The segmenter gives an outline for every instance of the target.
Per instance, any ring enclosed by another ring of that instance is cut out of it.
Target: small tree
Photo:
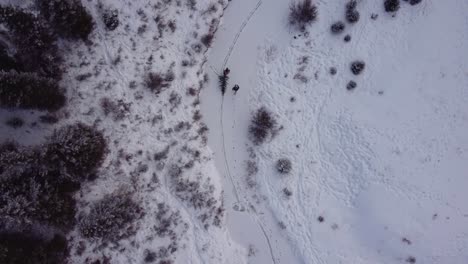
[[[42,77],[35,73],[18,73],[14,71],[8,72],[0,72],[0,107],[17,107],[27,109],[34,109],[54,111],[57,110],[65,105],[65,98],[63,90],[58,85],[57,81],[53,79]]]
[[[317,19],[317,8],[315,4],[313,4],[311,0],[300,0],[299,2],[295,2],[290,5],[289,21],[290,25],[297,27],[301,30],[305,30],[305,27],[309,24],[313,22]]]
[[[357,1],[355,0],[350,0],[346,5],[346,10],[345,15],[346,19],[349,23],[353,24],[359,21],[360,17],[360,13],[356,10],[357,6]]]
[[[80,0],[37,0],[42,14],[50,23],[58,34],[65,38],[86,40],[93,29],[94,25],[93,18],[82,4]]]

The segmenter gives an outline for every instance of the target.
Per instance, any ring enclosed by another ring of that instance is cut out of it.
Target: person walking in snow
[[[238,87],[240,86],[236,84],[235,86],[234,84],[234,87],[232,89],[234,93],[235,96],[236,94],[240,87]]]

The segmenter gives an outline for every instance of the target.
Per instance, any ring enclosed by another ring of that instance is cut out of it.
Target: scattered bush
[[[360,18],[360,14],[356,9],[357,5],[357,1],[355,0],[350,0],[346,5],[346,9],[345,16],[347,21],[352,24],[358,22]]]
[[[60,66],[62,59],[55,44],[56,39],[46,22],[40,18],[19,8],[15,8],[8,6],[0,6],[0,23],[4,25],[9,31],[10,38],[15,46],[16,52],[14,57],[18,65],[22,65],[22,71],[35,72],[45,77],[60,78],[62,72]]]
[[[82,235],[87,238],[95,238],[114,241],[119,239],[134,220],[139,216],[141,209],[137,203],[132,200],[129,193],[119,191],[113,194],[105,196],[103,199],[95,203],[88,214],[81,216],[79,224],[79,229]]]
[[[11,232],[6,232],[4,231],[0,233],[0,263],[5,264],[51,264],[67,263],[66,259],[67,257],[67,249],[68,247],[66,238],[61,235],[56,234],[52,239],[47,239],[38,235],[29,233]]]
[[[346,87],[348,91],[349,90],[353,90],[357,87],[357,83],[354,81],[349,81]]]
[[[64,169],[68,173],[77,176],[78,178],[82,178],[86,176],[98,167],[102,162],[105,155],[107,145],[102,133],[98,131],[94,128],[78,122],[77,124],[65,126],[58,130],[54,131],[49,144],[47,147],[46,158],[49,164],[53,164],[59,168]]]
[[[62,89],[58,85],[57,81],[53,79],[38,76],[36,73],[18,73],[14,71],[8,72],[0,72],[0,106],[5,107],[17,107],[27,109],[34,109],[54,111],[64,106],[65,102],[65,97]]]
[[[275,129],[276,129],[277,123],[272,114],[264,107],[262,107],[256,111],[251,120],[251,124],[249,126],[249,133],[251,141],[255,144],[259,145],[265,142],[268,138],[272,136]]]
[[[164,90],[168,88],[173,80],[174,78],[173,74],[166,74],[165,76],[159,73],[149,73],[145,81],[145,85],[153,92],[158,95],[159,94]]]
[[[384,7],[386,12],[395,12],[399,10],[400,6],[400,1],[398,0],[385,0],[384,3]]]
[[[292,169],[292,164],[290,160],[285,158],[284,158],[277,160],[276,167],[277,171],[281,173],[282,174],[289,174]]]
[[[118,10],[106,10],[103,14],[102,18],[104,23],[104,24],[109,31],[112,31],[116,29],[119,25],[120,24],[118,16]]]
[[[93,18],[82,4],[80,0],[37,0],[42,14],[50,23],[58,34],[62,37],[72,39],[78,39],[87,40],[89,35],[92,31],[94,26]]]
[[[345,27],[345,24],[343,22],[339,21],[334,23],[331,26],[331,32],[335,34],[338,34],[344,31]]]
[[[317,7],[313,4],[311,0],[300,0],[299,2],[295,2],[290,5],[289,21],[290,25],[295,26],[301,30],[305,30],[305,26],[315,21],[317,17]]]
[[[361,61],[355,61],[351,63],[351,67],[350,68],[353,74],[355,75],[359,75],[365,68],[365,62]]]
[[[7,125],[15,129],[18,128],[22,127],[24,125],[24,121],[20,118],[18,117],[15,117],[11,118],[6,121],[6,125]]]
[[[329,70],[330,74],[332,75],[336,75],[337,74],[337,70],[336,67],[331,67]]]

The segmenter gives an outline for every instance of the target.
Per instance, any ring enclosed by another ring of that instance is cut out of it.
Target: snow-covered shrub
[[[119,25],[120,24],[118,14],[118,10],[105,10],[102,17],[104,24],[109,31],[112,31],[116,29]]]
[[[305,30],[305,26],[315,21],[317,17],[317,9],[316,5],[312,3],[312,0],[299,0],[299,2],[295,2],[290,5],[289,21],[290,25],[294,26],[301,30]]]
[[[277,161],[276,166],[277,171],[281,173],[282,174],[289,174],[292,169],[292,164],[290,160],[286,158],[282,158]]]
[[[249,135],[251,140],[254,144],[259,145],[265,142],[268,138],[272,136],[276,128],[277,123],[272,114],[264,107],[260,107],[254,114],[251,120],[249,127]]]
[[[15,71],[11,71],[7,72],[0,72],[0,107],[17,107],[27,109],[34,109],[54,111],[64,106],[65,102],[65,98],[63,90],[58,85],[57,81],[51,78],[41,77],[35,73],[19,73]]]
[[[15,129],[18,128],[22,127],[24,124],[24,120],[18,117],[13,117],[9,119],[4,123],[7,125]]]
[[[166,75],[159,73],[149,73],[146,78],[145,83],[146,87],[148,88],[157,95],[161,93],[161,92],[169,87],[171,83],[174,79],[174,75],[169,73],[165,74]]]
[[[0,263],[5,264],[51,264],[67,263],[67,247],[68,247],[66,238],[56,233],[52,238],[46,238],[43,236],[30,233],[12,232],[2,231],[0,234]]]
[[[395,12],[399,10],[400,6],[400,1],[398,0],[385,0],[384,3],[384,7],[386,12]]]
[[[137,219],[141,213],[141,208],[131,197],[129,193],[121,191],[116,192],[107,196],[93,204],[89,213],[80,217],[79,222],[79,229],[82,235],[87,238],[94,238],[106,240],[115,241],[126,235],[126,233],[133,221]]]
[[[54,78],[59,78],[62,72],[60,68],[61,57],[55,44],[56,39],[46,22],[40,18],[19,8],[14,8],[10,6],[0,6],[0,24],[4,25],[9,30],[8,34],[16,51],[14,57],[22,71],[35,72],[41,75]]]
[[[46,156],[45,157],[49,164],[56,166],[61,169],[63,168],[68,173],[76,176],[79,181],[83,180],[86,176],[98,167],[102,162],[106,152],[106,148],[107,144],[101,132],[92,127],[77,122],[76,124],[63,127],[55,131],[54,132],[47,147]]]
[[[352,62],[350,67],[351,71],[354,75],[359,75],[365,68],[365,62],[363,61],[357,60]]]
[[[338,21],[338,22],[333,23],[330,28],[332,33],[337,34],[338,34],[344,31],[345,27],[345,25],[342,21]]]
[[[357,1],[355,0],[350,0],[346,5],[346,9],[345,16],[347,21],[352,24],[358,22],[360,18],[360,13],[356,10],[357,6]]]
[[[344,41],[347,42],[351,41],[351,37],[348,33],[344,38]]]
[[[61,37],[73,39],[81,39],[86,40],[93,29],[94,25],[93,18],[82,4],[80,0],[37,0],[41,13],[50,23],[53,28]]]

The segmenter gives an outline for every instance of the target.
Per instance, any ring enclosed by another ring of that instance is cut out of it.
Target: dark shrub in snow
[[[56,39],[49,28],[45,21],[36,16],[21,9],[8,6],[0,6],[0,24],[3,24],[9,31],[10,38],[15,47],[16,53],[14,57],[18,65],[22,66],[22,71],[36,72],[41,75],[49,77],[58,78],[62,75],[60,67],[61,58],[58,53],[55,43]]]
[[[118,16],[118,10],[106,10],[103,14],[103,21],[106,27],[109,31],[112,31],[116,29],[119,25],[120,24]]]
[[[149,73],[146,78],[145,83],[146,87],[156,94],[160,94],[161,92],[169,87],[171,82],[173,81],[174,77],[173,75],[169,74],[164,75],[159,73]]]
[[[5,264],[56,264],[67,263],[66,259],[67,255],[67,240],[61,235],[56,234],[53,238],[48,239],[41,236],[29,233],[12,232],[2,231],[0,234],[0,263]]]
[[[357,5],[357,2],[354,0],[350,0],[346,5],[346,10],[345,14],[346,20],[350,23],[354,23],[358,22],[360,18],[360,14],[359,13],[356,9]]]
[[[410,5],[416,5],[422,2],[422,0],[409,0]]]
[[[335,34],[339,34],[339,33],[343,32],[343,31],[345,28],[345,24],[343,22],[339,21],[334,23],[331,26],[331,32]]]
[[[272,136],[273,133],[276,128],[277,123],[272,115],[265,107],[261,107],[261,108],[257,110],[251,120],[251,124],[249,126],[249,132],[250,138],[254,144],[259,145],[265,142],[267,138]]]
[[[83,236],[89,238],[100,238],[106,240],[117,240],[129,226],[139,215],[141,210],[138,204],[133,201],[128,193],[119,191],[111,195],[106,196],[101,200],[95,203],[88,214],[81,217],[79,224],[80,231]]]
[[[344,41],[347,42],[351,41],[351,36],[350,35],[346,35],[344,38]]]
[[[330,74],[332,75],[336,75],[337,71],[336,67],[331,67],[329,70]]]
[[[291,171],[292,167],[292,164],[290,160],[285,158],[284,158],[277,160],[276,167],[277,171],[281,173],[282,174],[287,174]]]
[[[386,12],[395,12],[399,10],[400,6],[400,1],[398,0],[385,0],[384,3],[384,7]]]
[[[51,137],[51,141],[47,147],[46,158],[49,164],[63,168],[69,173],[77,176],[80,178],[86,176],[100,165],[105,155],[106,149],[106,142],[101,132],[97,131],[95,128],[79,123],[66,126],[60,129],[55,131]]]
[[[24,125],[24,121],[21,118],[17,117],[13,117],[9,119],[8,119],[5,124],[15,129],[18,128],[22,127]]]
[[[353,90],[357,87],[357,83],[354,81],[349,81],[346,87],[348,91],[349,90]]]
[[[355,61],[351,63],[351,67],[350,68],[353,74],[355,75],[359,75],[365,68],[365,63],[362,61]]]
[[[54,111],[65,105],[65,97],[56,80],[39,76],[35,73],[18,73],[14,71],[8,72],[0,72],[0,107],[17,107],[27,109],[34,109]]]
[[[360,13],[358,11],[354,10],[352,11],[346,12],[346,18],[349,23],[355,23],[359,21],[360,17]]]
[[[202,35],[201,41],[206,47],[210,47],[212,43],[214,37],[215,36],[212,33],[206,34],[203,36]]]
[[[86,40],[93,29],[94,25],[93,18],[88,12],[82,4],[80,0],[38,0],[39,6],[42,14],[50,23],[56,32],[62,37],[73,39],[81,39]]]
[[[315,21],[317,17],[317,7],[313,4],[311,0],[299,0],[299,2],[295,2],[290,5],[289,21],[290,25],[297,27],[301,30],[305,30],[305,26]]]

